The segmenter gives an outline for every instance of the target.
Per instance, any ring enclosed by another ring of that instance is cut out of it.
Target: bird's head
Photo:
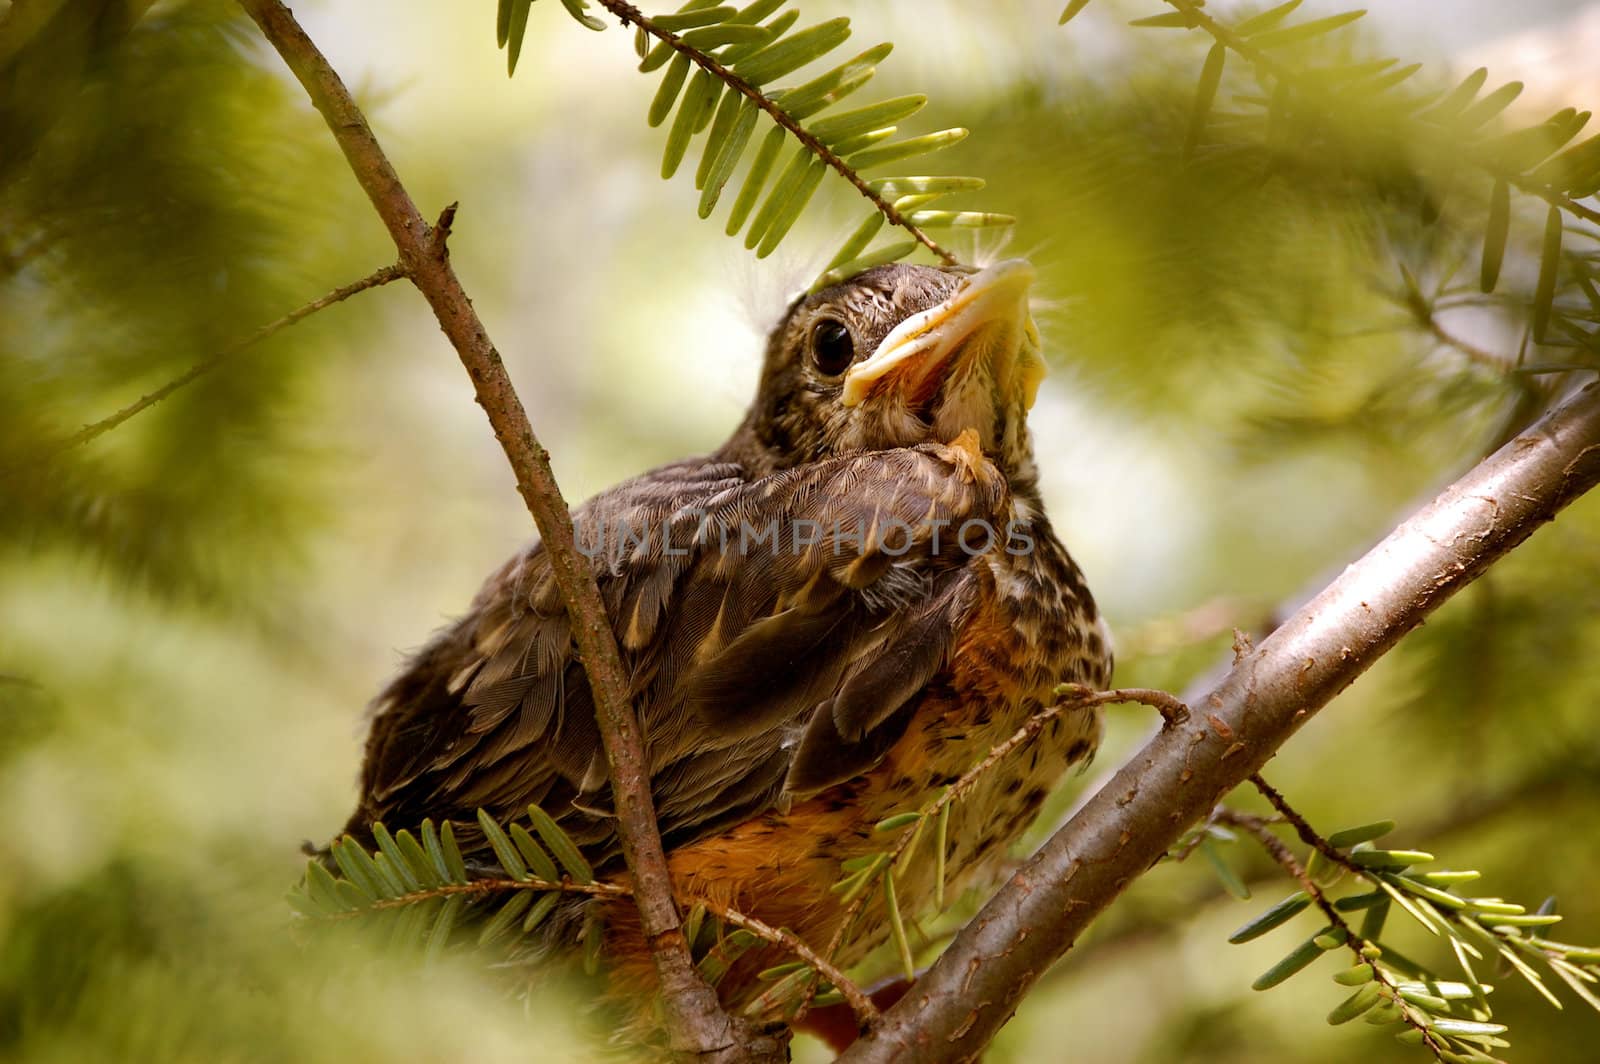
[[[1027,306],[1033,270],[1024,260],[1008,260],[981,270],[894,264],[872,268],[845,282],[796,300],[770,335],[757,398],[729,449],[756,472],[768,472],[842,453],[951,441],[968,429],[975,430],[985,452],[1006,472],[1018,472],[1031,462],[1025,419],[1044,373],[1037,332]]]

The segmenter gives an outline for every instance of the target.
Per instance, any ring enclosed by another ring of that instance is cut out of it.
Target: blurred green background
[[[571,1001],[512,999],[466,956],[432,968],[292,930],[280,896],[299,874],[301,839],[326,840],[353,803],[365,700],[532,530],[466,378],[415,292],[397,283],[315,316],[96,442],[44,463],[39,447],[119,407],[281,314],[391,260],[393,251],[317,117],[231,4],[161,0],[134,21],[37,0],[0,7],[0,810],[0,1058],[32,1061],[539,1060],[595,1054]],[[810,1],[806,15],[853,14],[859,42],[896,41],[875,92],[931,92],[926,129],[966,124],[975,136],[935,167],[990,179],[973,204],[1020,216],[1006,254],[1028,254],[1040,269],[1038,317],[1054,371],[1033,414],[1047,503],[1119,635],[1119,682],[1182,688],[1225,657],[1233,627],[1257,631],[1490,447],[1518,410],[1519,386],[1416,327],[1398,305],[1401,263],[1429,285],[1473,280],[1487,179],[1433,159],[1422,186],[1446,208],[1437,225],[1419,222],[1417,184],[1380,143],[1358,159],[1216,151],[1177,165],[1203,42],[1124,25],[1160,4],[1101,0],[1065,31],[1054,28],[1062,0]],[[353,88],[425,214],[460,200],[452,254],[574,501],[645,467],[718,444],[753,388],[762,333],[841,241],[861,209],[835,187],[773,258],[759,263],[694,213],[688,179],[657,180],[661,136],[642,122],[653,83],[635,74],[628,33],[586,34],[554,4],[536,4],[518,77],[508,82],[492,36],[493,4],[302,4],[296,11]],[[1399,841],[1485,871],[1484,892],[1531,902],[1559,895],[1569,940],[1600,942],[1600,741],[1600,500],[1587,499],[1444,610],[1294,740],[1267,775],[1325,830],[1392,815]],[[1262,995],[1249,982],[1288,948],[1285,936],[1229,947],[1226,934],[1289,888],[1242,845],[1236,861],[1260,882],[1258,902],[1231,901],[1199,861],[1157,868],[1130,892],[1026,1002],[989,1059],[1100,1062],[1417,1060],[1379,1030],[1322,1024],[1343,992],[1315,972]],[[1428,60],[1435,82],[1480,64],[1531,83],[1522,120],[1600,101],[1589,41],[1600,42],[1600,4],[1375,0],[1361,52]],[[1499,978],[1498,1010],[1524,1061],[1600,1060],[1600,1018],[1576,1002],[1557,1014],[1516,981]],[[1449,331],[1507,360],[1515,355],[1540,212],[1515,227],[1506,299],[1461,306],[1440,320]],[[1149,721],[1117,715],[1096,767],[1057,796],[1054,816],[1137,745]]]

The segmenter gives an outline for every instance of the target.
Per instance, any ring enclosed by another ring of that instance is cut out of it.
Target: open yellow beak
[[[931,398],[943,382],[964,368],[986,359],[997,391],[1002,395],[1017,390],[1026,408],[1031,408],[1045,373],[1038,333],[1028,311],[1028,293],[1035,275],[1030,263],[1015,258],[995,264],[969,277],[963,287],[947,300],[904,320],[885,337],[870,357],[852,366],[845,376],[842,399],[845,406],[855,406],[874,394],[893,388],[915,406]]]

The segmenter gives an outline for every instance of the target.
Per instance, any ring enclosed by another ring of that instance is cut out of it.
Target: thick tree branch
[[[450,263],[446,244],[451,210],[436,229],[424,220],[339,76],[285,6],[277,0],[239,0],[292,71],[331,130],[351,168],[392,237],[405,273],[426,299],[473,381],[475,392],[516,476],[517,486],[537,526],[571,618],[576,643],[595,696],[597,718],[608,760],[619,834],[632,878],[643,931],[657,967],[673,1049],[715,1059],[747,1059],[744,1029],[722,1011],[716,995],[695,969],[683,934],[653,808],[648,765],[638,722],[627,695],[629,685],[592,569],[575,545],[572,519],[554,477],[547,452],[539,442],[495,348]]]
[[[1262,766],[1292,734],[1430,613],[1600,480],[1600,388],[1591,383],[1484,461],[1403,524],[1256,647],[1243,649],[1234,668],[1205,696],[1191,703],[1195,716],[1187,725],[1164,728],[1010,878],[899,1004],[840,1059],[853,1062],[898,1060],[943,1061],[973,1059],[1005,1023],[1034,982],[1069,948],[1092,920],[1230,791]]]

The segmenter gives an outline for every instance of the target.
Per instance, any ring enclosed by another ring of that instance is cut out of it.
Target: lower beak
[[[1024,260],[1010,259],[972,274],[960,290],[943,302],[904,320],[884,338],[870,357],[852,366],[845,376],[842,399],[846,406],[856,406],[873,395],[895,390],[914,408],[926,408],[947,382],[967,372],[987,368],[998,396],[1019,395],[1025,408],[1031,408],[1045,372],[1037,330],[1028,311],[1028,294],[1035,270]]]

